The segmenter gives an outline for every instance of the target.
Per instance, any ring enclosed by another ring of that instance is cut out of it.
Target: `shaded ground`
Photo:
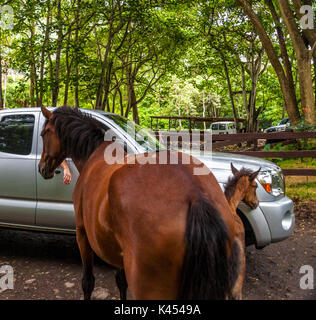
[[[8,264],[14,268],[14,289],[0,292],[0,300],[11,299],[82,299],[81,282],[81,262],[79,252],[76,245],[75,237],[71,236],[46,234],[8,230],[0,230],[0,266]],[[253,247],[247,247],[247,271],[244,288],[244,299],[316,299],[316,283],[314,285],[315,290],[302,290],[299,285],[300,279],[303,275],[299,273],[300,267],[304,265],[311,265],[314,269],[314,278],[316,282],[316,219],[310,217],[311,212],[316,212],[316,202],[311,202],[307,204],[296,204],[297,220],[295,231],[289,239],[269,246],[261,250],[257,250]],[[118,299],[118,291],[115,285],[113,269],[98,259],[96,259],[95,275],[96,279],[96,288],[93,295],[93,299]]]
[[[304,290],[300,288],[300,280],[303,275],[299,273],[301,267],[308,264],[314,268],[314,280],[315,282],[316,264],[316,220],[311,221],[298,218],[295,230],[291,237],[284,241],[273,244],[259,251],[252,247],[247,248],[247,268],[245,285],[244,290],[244,299],[267,299],[272,300],[276,299],[289,300],[304,299],[311,300],[316,300],[316,283],[314,282],[314,290]]]

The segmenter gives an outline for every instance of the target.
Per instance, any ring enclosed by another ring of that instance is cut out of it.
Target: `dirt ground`
[[[316,201],[305,203],[295,203],[296,225],[293,234],[287,239],[281,242],[272,244],[261,250],[257,250],[252,246],[247,248],[247,266],[246,279],[244,289],[244,298],[250,300],[254,299],[267,300],[316,300],[316,205]],[[300,279],[305,275],[300,273],[300,268],[305,265],[313,266],[314,274],[314,289],[300,289]]]
[[[0,300],[42,299],[47,300],[69,299],[73,300],[82,299],[81,280],[81,261],[74,236],[45,234],[1,229],[0,234],[0,268],[4,265],[12,265],[14,272],[14,288],[0,291]],[[314,289],[300,289],[300,280],[303,275],[299,273],[301,266],[306,265],[312,266],[316,272],[316,218],[310,218],[311,212],[316,213],[316,202],[306,204],[302,203],[296,203],[296,228],[291,237],[284,241],[273,244],[261,250],[257,250],[252,246],[247,248],[247,270],[243,293],[246,300],[273,299],[277,300],[300,299],[316,299],[316,273],[314,276]],[[117,300],[119,296],[114,279],[114,270],[99,259],[95,259],[95,272],[96,284],[92,299],[108,299]]]

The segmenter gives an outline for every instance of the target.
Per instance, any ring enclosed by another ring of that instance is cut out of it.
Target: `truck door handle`
[[[55,170],[55,174],[60,174],[61,172],[61,170]]]

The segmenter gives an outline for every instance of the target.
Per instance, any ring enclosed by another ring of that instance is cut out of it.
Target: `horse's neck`
[[[230,206],[233,212],[236,212],[236,210],[240,202],[243,198],[243,190],[238,189],[240,188],[235,188],[235,191],[233,195],[228,199],[227,199]]]
[[[113,142],[105,141],[99,145],[90,155],[87,159],[76,159],[72,158],[73,161],[79,173],[81,173],[81,172],[86,164],[91,158],[91,162],[92,161],[101,157],[104,159],[104,165],[109,165],[113,164],[113,160],[115,164],[115,160],[120,161],[125,161],[119,157],[125,157],[127,154],[124,150],[119,144],[115,144],[113,148],[109,149],[106,153],[105,148],[110,145],[113,145]],[[107,157],[109,157],[110,163],[107,163]],[[120,156],[116,156],[118,151]],[[114,156],[114,160],[110,158]],[[122,162],[117,162],[120,163]]]
[[[79,173],[80,174],[86,162],[87,161],[80,160],[72,159]]]

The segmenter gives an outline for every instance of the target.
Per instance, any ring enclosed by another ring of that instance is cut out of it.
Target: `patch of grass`
[[[286,195],[289,197],[298,201],[302,201],[315,200],[316,198],[316,177],[312,176],[285,176],[286,190]],[[282,159],[274,160],[274,162],[283,169],[298,169],[303,168],[316,169],[316,158],[306,158],[302,159]]]
[[[316,180],[311,182],[299,182],[293,183],[293,179],[287,179],[286,177],[286,195],[292,199],[301,200],[299,201],[306,200],[312,200],[316,199]],[[307,177],[302,177],[305,178]]]
[[[274,159],[274,161],[273,162],[283,169],[291,169],[306,168],[315,169],[316,167],[316,158],[297,158],[293,159]]]
[[[310,201],[316,201],[316,176],[285,176],[286,191],[286,195],[294,200],[299,202]],[[283,169],[316,169],[316,158],[306,158],[284,159],[281,158],[277,159],[270,159],[269,160],[273,162],[277,165]],[[302,150],[316,150],[316,139],[299,139],[299,144],[293,144],[282,146],[282,142],[272,147],[269,143],[265,146],[264,150],[284,151],[287,150],[299,150],[298,146]]]

